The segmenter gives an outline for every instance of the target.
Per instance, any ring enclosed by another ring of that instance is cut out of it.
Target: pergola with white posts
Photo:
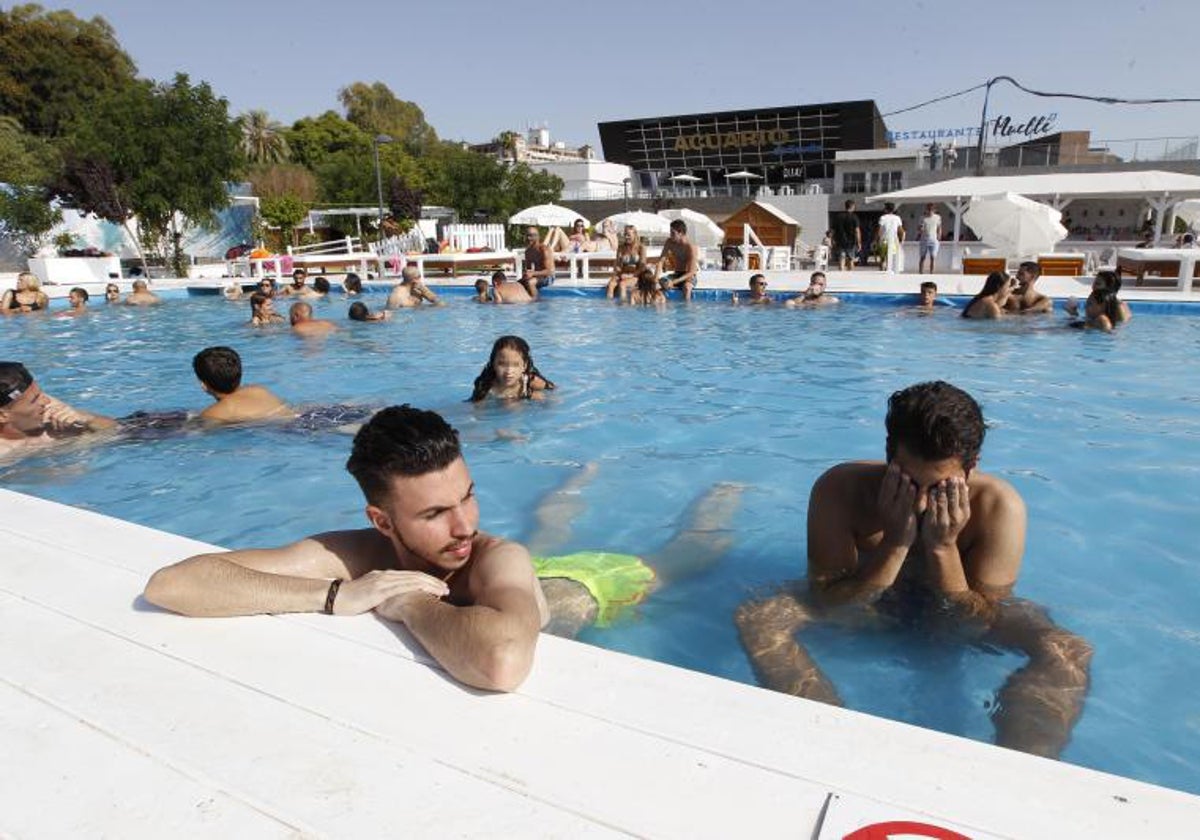
[[[955,248],[954,259],[958,260],[962,212],[973,197],[1011,192],[1045,203],[1061,211],[1075,199],[1144,199],[1154,211],[1156,244],[1161,237],[1163,216],[1169,219],[1168,229],[1174,230],[1175,206],[1185,200],[1200,197],[1200,176],[1160,170],[1139,171],[961,177],[868,197],[867,202],[891,202],[898,204],[941,202],[949,206],[954,217],[953,241]]]

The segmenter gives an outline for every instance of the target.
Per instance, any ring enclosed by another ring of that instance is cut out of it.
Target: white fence
[[[499,224],[456,224],[446,226],[444,233],[444,238],[451,250],[464,251],[471,248],[486,248],[493,251],[506,251],[506,247],[504,226]]]

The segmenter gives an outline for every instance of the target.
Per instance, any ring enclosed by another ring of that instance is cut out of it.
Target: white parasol
[[[578,219],[583,219],[585,226],[590,226],[590,222],[582,215],[568,208],[551,203],[527,208],[520,211],[509,218],[508,223],[512,225],[528,225],[569,227]]]
[[[1061,223],[1061,212],[1051,207],[1015,193],[1007,192],[988,196],[973,197],[963,216],[963,222],[969,226],[979,239],[1008,256],[1017,257],[1029,257],[1050,252],[1056,244],[1067,236],[1068,231]]]
[[[687,224],[688,236],[690,241],[703,248],[714,247],[720,245],[724,237],[724,231],[708,216],[699,212],[685,208],[659,210],[659,215],[670,221],[681,219]]]

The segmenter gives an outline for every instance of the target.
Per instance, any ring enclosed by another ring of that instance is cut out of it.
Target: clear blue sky
[[[107,19],[144,76],[164,80],[180,70],[209,83],[229,101],[234,114],[261,107],[283,123],[338,107],[337,89],[356,81],[384,81],[399,97],[417,102],[442,138],[484,141],[502,131],[545,122],[557,141],[598,144],[597,121],[659,115],[874,98],[884,114],[1006,73],[1035,89],[1128,97],[1200,97],[1195,43],[1200,6],[1193,0],[1129,3],[1028,0],[958,3],[770,0],[621,3],[590,0],[580,3],[378,0],[317,4],[256,0],[168,3],[143,0],[72,0],[44,6]],[[1006,86],[996,86],[990,110],[1022,117],[1057,112],[1057,129],[1092,129],[1094,139],[1200,135],[1200,105],[1111,106],[1031,97]],[[978,125],[982,91],[886,121],[892,130]]]

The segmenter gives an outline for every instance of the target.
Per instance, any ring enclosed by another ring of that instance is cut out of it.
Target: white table
[[[1190,289],[1195,277],[1195,269],[1200,253],[1200,249],[1152,248],[1122,248],[1117,251],[1117,265],[1122,270],[1127,270],[1137,275],[1140,281],[1147,271],[1168,271],[1177,270],[1178,283],[1177,288],[1182,292]]]

